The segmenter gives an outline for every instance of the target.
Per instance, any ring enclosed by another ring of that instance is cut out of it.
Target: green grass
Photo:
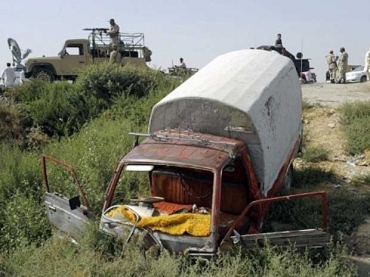
[[[343,104],[340,108],[340,117],[341,129],[344,135],[345,139],[345,150],[350,154],[358,154],[363,152],[367,149],[370,149],[370,100],[365,102],[355,102],[347,103]]]
[[[303,161],[313,163],[315,163],[323,161],[327,161],[329,157],[329,151],[323,147],[321,146],[309,146],[304,148],[303,156],[302,157]]]
[[[370,186],[370,173],[366,173],[368,174],[361,174],[357,175],[351,180],[351,184],[355,186],[363,185]]]
[[[310,110],[316,108],[321,107],[323,106],[319,103],[312,103],[305,100],[303,100],[302,103],[302,109],[303,111]]]
[[[336,248],[329,251],[328,258],[317,262],[310,255],[293,250],[285,251],[270,247],[249,252],[222,256],[205,264],[200,261],[187,262],[181,257],[150,254],[145,261],[134,244],[124,251],[119,243],[97,231],[97,226],[85,234],[79,247],[53,236],[45,214],[43,200],[44,192],[41,173],[41,152],[50,155],[73,166],[95,213],[100,214],[105,191],[118,160],[131,149],[133,139],[128,135],[129,131],[146,132],[148,120],[152,106],[179,84],[178,80],[168,78],[155,72],[143,72],[127,71],[125,76],[131,80],[136,80],[134,85],[128,82],[122,87],[113,80],[123,80],[121,68],[110,69],[106,64],[99,69],[90,69],[75,86],[66,83],[46,84],[31,82],[20,91],[9,92],[17,106],[4,109],[15,118],[20,115],[20,125],[29,128],[24,136],[25,143],[21,149],[5,138],[0,145],[0,276],[52,276],[200,276],[317,276],[353,276],[353,269],[344,259],[346,249]],[[347,234],[362,220],[368,208],[367,199],[344,195],[336,198],[329,198],[329,227],[331,231],[343,230]],[[298,170],[295,175],[296,188],[310,190],[318,184],[337,183],[338,177],[331,171],[324,171],[312,165]],[[273,209],[284,221],[300,218],[300,225],[316,223],[319,206],[313,202],[291,204],[294,212],[287,213],[284,207]],[[50,185],[73,196],[75,188],[67,174],[48,163]],[[123,185],[119,192],[124,201],[146,190],[140,183],[130,182]],[[45,128],[49,124],[64,134],[58,137],[45,138]],[[84,101],[83,110],[88,109],[87,114],[79,115],[81,95]],[[60,104],[54,115],[51,100]],[[33,138],[29,135],[45,143],[28,142]],[[103,71],[104,78],[99,77],[99,70]],[[60,120],[60,125],[53,124],[54,120]],[[316,149],[311,156],[320,152]],[[46,110],[44,114],[36,109]]]
[[[318,185],[323,184],[333,184],[341,183],[340,177],[331,170],[326,170],[319,167],[315,165],[306,165],[300,168],[296,168],[294,171],[293,186],[297,188],[314,188]]]
[[[43,131],[47,125],[43,124],[42,130],[32,127],[24,138],[28,147],[24,148],[17,147],[12,141],[3,140],[0,146],[0,251],[12,251],[16,248],[31,244],[41,244],[50,234],[50,228],[45,215],[43,204],[44,190],[41,173],[41,153],[45,153],[71,165],[75,169],[94,212],[100,214],[105,191],[119,159],[131,149],[134,139],[127,134],[131,131],[145,132],[152,106],[178,84],[178,80],[167,79],[163,76],[156,73],[140,72],[137,74],[147,74],[152,82],[156,82],[155,86],[145,91],[146,95],[141,97],[134,95],[115,95],[112,99],[108,110],[100,110],[100,114],[77,127],[70,119],[66,120],[76,127],[75,132],[69,136],[64,136],[57,139],[50,139],[50,143],[39,144],[35,147],[30,147],[34,140],[47,140]],[[33,109],[37,103],[44,103],[50,106],[40,109],[40,119],[44,114],[50,114],[49,119],[56,118],[59,111],[70,111],[79,106],[72,107],[60,105],[53,115],[52,103],[48,103],[51,98],[58,97],[67,103],[76,96],[76,87],[66,83],[52,84],[36,83],[30,82],[29,86],[35,95],[30,92],[18,95],[19,91],[12,91],[15,102],[19,101],[17,105],[25,105],[30,104],[28,111]],[[48,162],[49,183],[52,188],[69,196],[77,196],[77,191],[68,172]],[[145,190],[140,184],[123,186],[119,192],[124,196],[123,201]],[[64,92],[64,96],[51,94],[54,88],[54,94],[63,93],[63,88],[71,93]],[[9,107],[6,111],[11,112],[14,107]],[[27,115],[35,120],[31,112]],[[130,70],[129,77],[133,76]],[[27,88],[22,86],[23,91]]]
[[[277,248],[269,247],[248,252],[237,252],[232,255],[225,254],[207,263],[200,260],[189,261],[178,256],[172,256],[167,254],[155,255],[147,255],[145,260],[136,247],[129,248],[122,254],[107,260],[103,253],[84,244],[77,246],[57,238],[52,238],[39,247],[27,247],[8,256],[1,262],[0,267],[7,276],[51,276],[134,276],[151,276],[155,277],[174,276],[194,277],[199,276],[211,277],[236,276],[272,276],[276,277],[295,276],[355,276],[355,269],[345,258],[346,250],[340,246],[333,246],[328,252],[322,263],[314,263],[313,258],[308,252],[301,253],[292,248],[287,251],[283,251]]]

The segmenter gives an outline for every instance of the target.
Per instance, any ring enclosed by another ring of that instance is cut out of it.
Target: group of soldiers
[[[348,64],[348,55],[344,47],[340,47],[340,56],[335,56],[333,50],[329,51],[329,53],[326,57],[327,62],[329,70],[330,80],[331,83],[338,83],[342,84],[346,83],[346,71]]]

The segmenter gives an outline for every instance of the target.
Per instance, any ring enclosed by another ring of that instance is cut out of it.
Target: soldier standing
[[[365,68],[367,75],[367,81],[370,81],[370,52],[369,50],[366,54],[365,59]]]
[[[344,47],[341,47],[340,50],[341,54],[339,58],[338,57],[338,62],[339,78],[338,83],[346,83],[346,75],[345,77],[347,67],[348,65],[348,55],[346,52]]]
[[[336,61],[337,59],[333,53],[332,49],[326,57],[330,78],[330,82],[333,83],[335,82],[336,76],[337,65]]]
[[[107,32],[111,39],[111,44],[112,46],[117,45],[118,47],[119,43],[119,33],[120,29],[118,25],[115,23],[114,19],[110,19],[110,28]]]

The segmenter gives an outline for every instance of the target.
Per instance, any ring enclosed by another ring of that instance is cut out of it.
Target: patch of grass
[[[355,186],[365,185],[370,186],[370,175],[369,173],[367,174],[356,175],[351,181],[351,184]]]
[[[355,102],[347,103],[343,104],[340,108],[340,122],[342,126],[341,129],[345,137],[346,142],[345,145],[345,150],[350,154],[358,154],[363,152],[367,149],[370,149],[370,101],[365,102]]]
[[[370,149],[370,116],[365,118],[358,118],[352,120],[351,124],[343,126],[342,129],[346,139],[345,145],[345,149],[348,153],[353,155],[356,154],[363,153],[366,149]]]
[[[335,183],[340,183],[341,181],[340,177],[331,170],[325,170],[318,167],[319,166],[308,165],[301,168],[295,169],[294,174],[293,182],[293,186],[299,188],[305,188],[314,187],[320,184]]]
[[[308,162],[315,163],[328,160],[329,152],[327,149],[321,146],[309,146],[304,148],[303,156],[302,157],[303,161]]]
[[[134,248],[125,250],[123,257],[121,254],[109,260],[105,260],[105,253],[98,250],[93,250],[85,245],[76,246],[64,240],[53,238],[45,243],[41,248],[29,247],[5,257],[1,263],[1,270],[8,276],[104,276],[123,276],[134,277],[141,276],[156,277],[165,276],[170,277],[174,276],[193,277],[199,276],[210,277],[239,276],[274,276],[278,277],[293,276],[355,276],[355,269],[345,257],[346,249],[340,246],[333,246],[325,261],[316,265],[308,252],[301,253],[292,248],[287,251],[272,247],[268,247],[246,252],[241,250],[233,255],[223,254],[206,263],[196,259],[190,262],[178,256],[172,256],[167,254],[157,255],[147,255],[145,260],[139,251]]]
[[[370,101],[358,101],[354,102],[349,102],[345,103],[339,108],[340,114],[341,124],[346,125],[350,125],[353,121],[354,120],[360,118],[369,118],[370,116]]]
[[[302,110],[305,111],[320,107],[321,107],[323,106],[319,103],[312,103],[308,101],[304,100],[302,102]]]
[[[343,234],[348,237],[356,227],[363,223],[370,211],[370,196],[362,196],[342,188],[332,191],[327,194],[327,220],[328,232],[335,236],[336,240],[340,239],[339,235]],[[318,197],[305,198],[275,203],[271,208],[265,222],[264,231],[273,231],[273,226],[272,222],[278,222],[292,226],[297,229],[321,227],[322,221],[322,208],[321,199]]]
[[[21,120],[21,116],[18,110],[13,106],[11,106],[0,104],[0,141],[7,141],[8,143],[12,143],[18,141],[23,135],[24,137],[24,131],[22,127]]]
[[[69,119],[67,120],[77,132],[68,137],[63,137],[58,141],[54,139],[50,143],[36,147],[28,147],[26,152],[17,147],[0,144],[0,251],[13,251],[17,248],[25,246],[31,243],[40,244],[50,235],[50,231],[43,203],[44,189],[42,181],[40,152],[42,152],[69,164],[76,170],[78,178],[83,187],[89,202],[95,214],[100,215],[105,191],[119,159],[132,148],[133,138],[127,134],[131,131],[146,132],[152,106],[174,88],[179,81],[158,79],[155,89],[146,92],[146,96],[140,98],[133,95],[125,96],[123,95],[112,97],[112,103],[109,109],[90,120],[88,124],[83,123],[76,125]],[[37,111],[29,106],[29,114],[38,114],[34,118],[44,119],[59,130],[64,130],[62,125],[53,125],[52,118],[57,119],[59,113],[70,112],[75,108],[68,108],[73,95],[78,96],[73,86],[67,83],[49,84],[42,83],[41,86],[51,86],[43,91],[36,91],[36,95],[20,96],[26,99],[22,104],[26,106],[32,100],[32,107],[36,103],[43,103],[45,108]],[[67,171],[58,169],[49,162],[47,166],[50,188],[71,197],[77,195],[77,191],[70,176]],[[148,189],[147,182],[145,187],[140,183],[134,182],[126,183],[121,188],[117,188],[117,192],[122,194],[122,201],[129,199],[134,194],[138,194]],[[48,141],[38,127],[29,129],[29,134],[26,138],[29,145],[35,140]],[[71,95],[64,94],[52,96],[52,88],[57,84],[61,90],[54,91],[63,94],[62,88],[71,89]],[[52,99],[56,97],[67,105],[58,105],[53,115],[53,102],[47,103],[46,99]]]

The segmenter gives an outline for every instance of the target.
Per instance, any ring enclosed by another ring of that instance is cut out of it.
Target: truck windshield
[[[213,178],[213,173],[205,170],[176,167],[147,165],[137,165],[131,164],[126,166],[122,172],[114,193],[113,201],[112,205],[130,203],[130,199],[136,199],[142,197],[159,197],[163,199],[164,204],[158,203],[158,208],[162,214],[171,214],[180,211],[191,211],[193,207],[200,208],[210,211],[212,206]],[[166,210],[166,208],[160,208],[161,205],[172,208]]]

